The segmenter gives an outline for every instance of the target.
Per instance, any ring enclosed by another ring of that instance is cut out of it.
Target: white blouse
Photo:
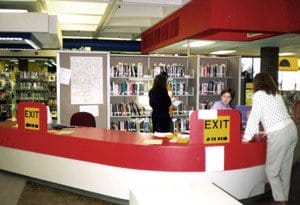
[[[269,95],[264,91],[258,91],[253,94],[252,100],[252,108],[246,126],[244,138],[248,140],[251,140],[254,134],[258,133],[259,129],[259,122],[261,122],[264,128],[265,133],[268,133],[279,130],[288,125],[292,121],[289,115],[286,107],[281,95],[277,94],[275,96],[271,94]]]

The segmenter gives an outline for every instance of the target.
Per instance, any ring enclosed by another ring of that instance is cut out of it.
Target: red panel
[[[217,40],[246,41],[255,40],[285,33],[300,31],[300,5],[299,1],[293,0],[207,0],[192,0],[192,1],[149,29],[142,33],[142,52],[146,53],[182,40],[194,38]],[[167,31],[164,29],[160,29],[175,19],[178,19],[178,28],[176,35],[161,34]],[[263,33],[264,35],[248,38],[246,33]]]
[[[298,0],[291,0],[289,1],[290,17],[290,24],[291,32],[295,32],[300,33],[300,14],[299,10],[300,6],[300,1]]]
[[[210,0],[212,5],[211,22],[210,29],[231,30],[253,32],[257,33],[260,32],[264,33],[283,32],[289,32],[289,8],[288,4],[289,0],[226,0],[228,1],[220,0]]]
[[[173,13],[162,21],[158,23],[154,26],[142,33],[142,53],[146,53],[164,46],[183,40],[200,32],[205,31],[209,28],[210,14],[209,16],[210,8],[210,2],[206,0],[207,1],[192,1],[190,2],[180,9]],[[156,30],[160,33],[159,29],[170,22],[174,21],[174,19],[178,19],[178,31],[172,31],[178,34],[175,36],[171,35],[170,38],[163,39],[162,41],[155,42],[153,38],[154,34]],[[206,12],[201,12],[204,10]]]

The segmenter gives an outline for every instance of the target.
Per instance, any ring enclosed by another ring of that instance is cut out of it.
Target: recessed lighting
[[[187,47],[189,44],[189,47],[202,47],[210,45],[216,43],[213,41],[208,41],[198,40],[200,41],[196,41],[188,42],[188,44],[185,44],[181,47]]]
[[[221,55],[233,53],[237,52],[234,50],[218,50],[220,51],[211,52],[210,54],[219,55]]]
[[[284,53],[279,53],[279,56],[291,56],[296,55],[296,53],[288,52],[282,52]]]
[[[0,13],[27,13],[28,11],[27,10],[17,9],[0,9]]]
[[[98,24],[100,21],[101,20],[101,16],[99,15],[85,15],[63,14],[59,14],[58,17],[60,23],[65,24],[71,24],[75,22],[77,23],[75,24]]]
[[[12,37],[0,37],[0,40],[3,41],[22,41],[23,39],[24,38]]]
[[[52,14],[78,14],[103,15],[108,5],[107,3],[103,3],[82,1],[76,0],[78,1],[70,1],[64,0],[66,1],[56,0],[47,0],[46,3],[47,3],[48,11]]]
[[[95,31],[98,25],[96,24],[62,24],[61,26],[61,30],[77,31]]]

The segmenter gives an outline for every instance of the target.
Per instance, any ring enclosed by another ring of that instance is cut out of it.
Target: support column
[[[277,47],[262,47],[260,51],[261,55],[261,72],[269,73],[270,75],[274,77],[275,81],[278,82],[278,72],[279,48]]]

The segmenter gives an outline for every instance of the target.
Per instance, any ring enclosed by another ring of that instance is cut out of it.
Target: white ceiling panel
[[[116,33],[128,33],[139,34],[141,32],[141,28],[139,27],[107,27],[102,31],[105,33],[111,33],[109,32]]]
[[[143,18],[150,17],[148,18],[155,17],[164,18],[164,11],[162,7],[147,6],[133,5],[126,5],[122,4],[124,5],[120,5],[120,7],[115,14],[115,17],[139,17]]]
[[[150,27],[152,25],[150,19],[144,18],[112,18],[112,19],[109,24],[109,26],[129,26],[129,27],[133,26]]]

